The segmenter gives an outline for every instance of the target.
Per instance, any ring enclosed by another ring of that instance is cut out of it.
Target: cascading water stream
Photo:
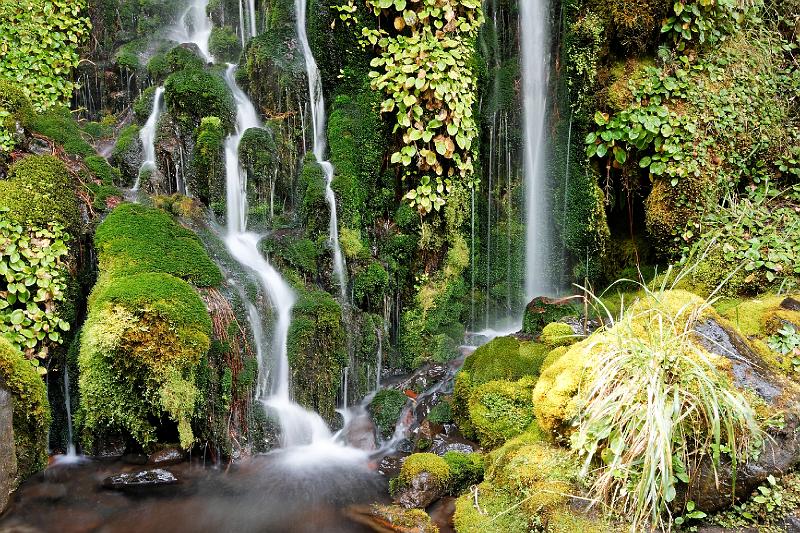
[[[552,246],[549,224],[549,189],[545,164],[547,153],[545,134],[547,107],[548,76],[550,59],[548,22],[549,18],[549,0],[526,0],[519,3],[520,17],[524,118],[524,153],[526,216],[526,254],[525,295],[528,300],[536,296],[553,292],[554,286],[547,268]]]
[[[198,47],[204,59],[208,62],[213,62],[213,57],[210,52],[209,45],[209,40],[212,30],[212,23],[207,15],[207,11],[208,0],[192,0],[191,2],[180,18],[178,24],[172,29],[171,38],[181,43],[193,43]]]
[[[138,191],[140,187],[141,177],[144,172],[155,170],[156,166],[155,153],[155,138],[159,120],[163,109],[163,104],[164,86],[156,87],[153,97],[153,104],[151,113],[146,122],[139,132],[140,139],[143,147],[143,162],[140,167],[132,191]]]
[[[64,387],[65,407],[67,422],[68,437],[66,454],[67,458],[73,459],[77,457],[76,448],[74,443],[71,406],[71,399],[69,379],[69,373],[65,365],[63,373],[64,375]]]
[[[307,4],[306,0],[295,0],[295,7],[297,30],[298,37],[304,57],[308,81],[313,130],[313,153],[317,162],[321,167],[324,173],[326,185],[326,200],[330,209],[329,240],[333,253],[334,272],[340,285],[343,303],[347,304],[347,286],[345,264],[339,241],[337,209],[335,195],[331,185],[334,175],[333,165],[325,159],[327,148],[326,123],[325,105],[320,73],[308,41],[306,29],[306,12]]]

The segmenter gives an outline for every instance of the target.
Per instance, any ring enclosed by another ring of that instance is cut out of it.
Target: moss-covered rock
[[[46,467],[48,447],[47,439],[51,417],[45,384],[33,365],[26,359],[22,353],[4,338],[0,336],[0,384],[11,393],[14,399],[13,423],[18,479],[23,480]]]
[[[468,405],[470,422],[481,444],[486,447],[493,448],[522,433],[534,420],[533,404],[531,398],[535,381],[530,378],[524,378],[516,382],[496,380],[488,382],[477,387],[471,392]]]
[[[394,389],[383,389],[378,391],[369,405],[369,410],[378,429],[384,438],[391,436],[395,428],[397,422],[408,399],[404,393]]]
[[[170,274],[202,287],[218,285],[223,279],[219,269],[209,258],[196,235],[178,224],[164,211],[135,204],[125,203],[116,208],[96,230],[95,241],[102,278],[120,277],[142,272],[160,272]]]
[[[540,341],[547,346],[551,348],[555,348],[561,346],[567,346],[572,344],[577,340],[574,332],[571,326],[567,324],[559,322],[553,322],[544,327],[540,336]]]
[[[447,463],[450,470],[450,475],[448,479],[448,492],[453,495],[457,495],[465,491],[471,486],[481,482],[484,475],[484,459],[482,455],[478,453],[464,453],[455,451],[451,451],[444,454],[443,458]]]
[[[375,504],[370,509],[371,517],[378,521],[376,527],[382,528],[388,523],[393,531],[404,533],[438,533],[439,529],[433,523],[430,516],[423,510],[419,509],[409,509],[396,505],[381,505]]]
[[[233,127],[235,118],[235,107],[233,98],[223,78],[219,75],[200,69],[189,68],[171,74],[165,81],[165,102],[170,110],[182,123],[188,121],[194,125],[200,124],[201,118],[211,116],[218,117],[226,131],[231,131]]]
[[[171,74],[187,69],[199,70],[205,66],[205,62],[193,49],[188,46],[179,45],[174,47],[168,51],[154,55],[148,63],[147,68],[151,78],[157,81],[163,80]],[[138,111],[136,117],[140,119]]]
[[[95,151],[85,138],[83,133],[68,108],[64,107],[53,107],[46,111],[34,115],[29,122],[29,129],[33,132],[46,136],[62,146],[68,155],[86,157],[95,155]]]
[[[8,208],[8,216],[21,223],[34,226],[44,227],[53,222],[60,224],[75,237],[79,233],[80,217],[75,190],[75,182],[65,164],[57,158],[47,155],[31,155],[18,161],[9,167],[8,181],[0,181],[0,206]]]
[[[404,460],[399,476],[392,481],[390,486],[396,501],[405,508],[425,508],[446,492],[450,476],[450,469],[447,461],[443,458],[431,453],[415,453]]]
[[[220,119],[216,117],[203,117],[195,133],[195,144],[191,161],[193,172],[190,180],[187,184],[187,189],[207,204],[225,201],[225,173],[224,152],[225,132]]]
[[[241,41],[232,28],[228,26],[215,26],[212,31],[209,40],[209,50],[216,61],[226,63],[237,63],[242,50]]]
[[[299,403],[318,412],[325,419],[331,422],[335,417],[336,401],[343,369],[348,363],[341,308],[329,293],[322,291],[311,291],[302,293],[293,309],[291,325],[289,329],[287,347],[295,399]]]
[[[522,331],[529,335],[538,336],[546,325],[552,322],[556,322],[565,317],[578,315],[578,311],[575,306],[576,299],[572,298],[555,299],[546,297],[537,297],[527,304],[523,317],[523,326]]]

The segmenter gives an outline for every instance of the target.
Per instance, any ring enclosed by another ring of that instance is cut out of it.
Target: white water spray
[[[536,296],[553,292],[554,288],[547,267],[552,245],[549,224],[549,189],[545,164],[547,153],[545,133],[549,66],[550,60],[548,23],[549,17],[549,0],[526,0],[520,2],[520,14],[525,146],[524,155],[526,210],[526,256],[525,295],[528,300]]]
[[[140,130],[139,135],[143,148],[144,156],[144,160],[139,169],[132,191],[138,191],[141,183],[141,177],[144,172],[156,170],[155,147],[155,138],[159,120],[163,109],[163,102],[164,86],[159,86],[155,91],[153,98],[153,103],[151,113],[145,124]]]
[[[334,177],[334,169],[331,163],[324,158],[327,148],[325,105],[320,73],[308,41],[306,29],[306,0],[295,0],[295,7],[297,30],[298,37],[304,57],[308,81],[313,128],[313,152],[316,160],[323,170],[326,184],[326,200],[330,209],[329,240],[333,253],[334,272],[340,285],[343,304],[347,302],[347,285],[345,264],[339,241],[337,209],[335,194],[331,187],[331,183]]]
[[[178,24],[172,28],[171,38],[180,43],[193,43],[198,47],[204,59],[208,62],[213,62],[213,57],[210,52],[209,47],[209,40],[212,30],[212,22],[208,17],[206,12],[208,0],[192,0],[191,2],[180,18]]]

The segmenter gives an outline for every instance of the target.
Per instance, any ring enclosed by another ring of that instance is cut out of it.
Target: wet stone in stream
[[[137,491],[177,484],[179,479],[170,471],[163,469],[154,469],[131,473],[123,473],[108,477],[103,482],[103,487],[108,489],[126,491]]]

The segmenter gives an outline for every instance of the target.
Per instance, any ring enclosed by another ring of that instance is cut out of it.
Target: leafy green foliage
[[[36,367],[44,374],[45,370],[37,361],[48,356],[50,346],[63,343],[63,333],[70,330],[70,324],[63,319],[60,307],[66,299],[65,293],[69,276],[67,264],[68,249],[66,243],[69,237],[60,225],[53,223],[46,227],[24,226],[9,219],[7,213],[0,210],[0,332],[17,347],[23,349]]]
[[[768,346],[774,351],[783,355],[792,355],[792,365],[795,372],[800,372],[800,331],[799,333],[793,324],[786,324],[774,335],[770,336],[767,340]]]
[[[800,476],[796,471],[788,474],[781,479],[776,479],[774,475],[769,475],[764,483],[756,488],[747,500],[735,504],[728,510],[708,517],[705,521],[712,524],[731,529],[742,529],[754,527],[767,531],[784,529],[784,517],[793,513],[800,504]]]
[[[19,477],[24,480],[47,466],[47,439],[51,416],[46,387],[43,381],[25,356],[4,337],[0,335],[0,380],[5,388],[11,392],[14,398],[13,427]]]
[[[689,43],[693,43],[714,45],[738,29],[750,11],[753,3],[745,0],[679,0],[674,3],[673,15],[666,19],[661,29],[661,33],[669,33],[677,44],[678,49],[683,50]]]
[[[430,0],[410,4],[403,0],[366,0],[366,6],[378,17],[387,17],[393,21],[395,32],[361,26],[362,44],[377,46],[378,54],[369,64],[375,69],[370,74],[373,89],[382,91],[388,98],[380,105],[383,113],[395,112],[394,132],[402,139],[401,148],[392,154],[391,163],[402,165],[405,177],[416,183],[406,195],[406,199],[422,214],[440,210],[450,192],[454,178],[473,186],[473,142],[478,132],[472,109],[476,99],[471,43],[484,19],[480,2],[473,0],[448,1],[443,3]],[[342,20],[359,25],[355,0],[349,0],[345,5],[336,6]]]
[[[386,438],[391,436],[399,419],[403,409],[408,399],[402,392],[394,389],[381,389],[377,393],[369,405],[369,410],[382,436]]]
[[[219,269],[210,259],[203,248],[198,237],[190,230],[184,228],[177,223],[164,211],[135,204],[125,203],[113,210],[96,230],[95,239],[99,264],[103,276],[122,276],[145,272],[161,272],[170,274],[202,287],[218,285],[223,280]]]
[[[0,57],[0,77],[6,77],[19,83],[37,110],[46,109],[58,103],[66,103],[72,95],[75,85],[70,78],[72,69],[76,67],[80,59],[78,48],[88,36],[91,25],[88,18],[81,15],[87,6],[85,0],[29,0],[11,1],[5,0],[0,3],[0,33],[3,37],[3,53]]]

